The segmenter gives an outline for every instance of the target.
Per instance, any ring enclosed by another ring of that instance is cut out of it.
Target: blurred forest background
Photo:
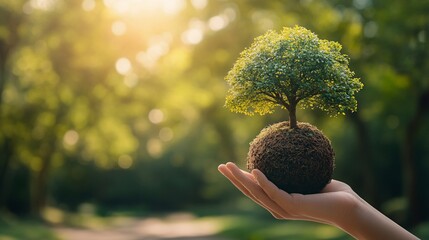
[[[272,115],[250,117],[232,113],[224,107],[227,85],[224,78],[241,51],[257,37],[270,29],[279,30],[286,26],[301,25],[317,33],[320,38],[336,41],[343,45],[343,52],[350,56],[351,68],[365,85],[358,95],[358,112],[332,118],[319,111],[298,111],[298,120],[309,122],[319,127],[332,141],[336,154],[335,178],[345,181],[370,203],[396,221],[411,230],[429,228],[429,60],[429,0],[423,0],[300,0],[268,1],[246,0],[78,0],[0,0],[0,214],[5,219],[47,219],[47,210],[76,213],[84,206],[92,206],[97,214],[106,214],[118,209],[133,209],[146,214],[187,210],[203,206],[216,206],[220,209],[236,208],[246,200],[217,171],[217,165],[232,160],[244,167],[249,143],[264,126],[287,119],[287,113],[280,109]],[[0,224],[7,224],[8,220],[0,220]]]

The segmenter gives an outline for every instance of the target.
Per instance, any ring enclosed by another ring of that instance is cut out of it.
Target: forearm
[[[351,216],[343,221],[340,222],[336,225],[341,228],[357,239],[361,240],[362,239],[372,240],[373,239],[388,239],[392,240],[399,239],[397,240],[410,239],[418,239],[418,238],[387,217],[371,206],[365,202],[360,202],[355,208],[353,212],[354,216]]]

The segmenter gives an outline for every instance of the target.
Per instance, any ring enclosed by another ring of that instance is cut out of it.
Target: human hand
[[[349,212],[357,205],[360,199],[347,184],[333,179],[322,191],[321,193],[304,195],[295,193],[290,194],[280,189],[267,179],[263,173],[256,169],[249,173],[240,169],[233,163],[221,164],[218,168],[221,173],[226,177],[243,193],[248,197],[267,210],[277,219],[282,219],[305,220],[331,224],[332,225],[337,225],[337,222],[349,216]]]
[[[320,193],[306,195],[295,193],[290,194],[280,189],[267,179],[261,171],[255,169],[250,173],[242,170],[232,163],[228,163],[219,165],[218,170],[234,184],[242,193],[267,210],[277,219],[305,220],[328,224],[338,227],[358,239],[419,239],[412,234],[388,218],[370,205],[361,198],[346,184],[340,181],[335,180],[331,180]]]

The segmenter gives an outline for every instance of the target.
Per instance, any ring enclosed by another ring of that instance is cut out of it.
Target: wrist
[[[339,212],[338,216],[334,219],[333,224],[347,233],[357,239],[366,239],[362,234],[364,231],[367,218],[370,216],[371,207],[367,203],[362,200],[355,194],[351,194],[346,202]]]
[[[418,238],[384,215],[376,209],[367,203],[363,200],[359,198],[359,202],[358,200],[350,209],[348,218],[342,219],[345,220],[340,222],[336,225],[352,236],[357,239],[388,239],[395,240],[414,239],[418,239]]]

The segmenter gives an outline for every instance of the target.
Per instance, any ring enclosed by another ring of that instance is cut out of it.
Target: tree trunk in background
[[[42,164],[40,170],[34,172],[34,181],[30,182],[31,188],[31,211],[34,216],[39,217],[41,216],[42,211],[46,205],[47,201],[48,191],[48,183],[51,167],[52,158],[56,149],[58,141],[57,134],[58,130],[56,126],[60,123],[65,114],[67,110],[66,106],[59,106],[56,115],[55,120],[52,126],[51,135],[48,135],[40,147],[38,156],[40,156],[42,160]]]
[[[373,205],[374,207],[379,208],[380,204],[379,200],[377,196],[377,181],[375,175],[370,139],[367,127],[357,112],[355,112],[350,115],[352,121],[355,126],[357,134],[358,154],[359,162],[363,164],[361,164],[361,171],[363,182],[363,194],[365,195],[365,199]]]
[[[2,134],[4,126],[3,119],[3,96],[6,85],[8,73],[7,68],[7,63],[10,56],[17,45],[19,39],[18,30],[23,20],[24,15],[17,15],[13,13],[6,11],[2,11],[3,19],[7,19],[6,23],[6,38],[0,39],[0,135],[3,135],[3,141],[0,146],[0,151],[2,151],[0,154],[1,159],[0,162],[0,209],[3,207],[6,201],[8,192],[7,179],[8,174],[10,171],[11,161],[13,152],[12,149],[12,139],[6,135]]]
[[[8,138],[4,138],[0,150],[1,148],[0,159],[1,159],[0,164],[0,209],[3,209],[5,206],[9,190],[7,182],[8,182],[8,173],[10,169],[12,156],[12,144],[10,139]]]
[[[415,114],[407,125],[405,134],[404,145],[404,155],[402,164],[403,168],[404,188],[406,198],[408,202],[408,217],[407,221],[409,226],[415,226],[427,218],[424,214],[424,210],[423,200],[419,190],[420,189],[419,182],[419,178],[417,158],[415,156],[415,141],[425,113],[429,112],[429,90],[427,90],[422,94],[421,94],[418,100],[418,105]]]
[[[41,212],[45,207],[47,202],[48,188],[48,182],[51,165],[51,161],[52,157],[55,147],[54,141],[49,141],[43,149],[45,154],[41,153],[42,159],[42,164],[40,170],[35,172],[34,173],[33,181],[31,183],[32,187],[31,188],[31,211],[33,216],[39,217],[41,216]]]
[[[3,119],[2,102],[3,98],[3,94],[6,83],[6,62],[8,58],[8,53],[10,48],[7,44],[3,44],[3,42],[0,42],[0,135],[3,135],[3,142],[0,142],[0,150],[1,148],[0,159],[0,209],[3,208],[6,201],[7,189],[6,183],[7,175],[9,171],[12,152],[11,149],[11,143],[9,138],[3,134],[2,134],[4,126]]]

